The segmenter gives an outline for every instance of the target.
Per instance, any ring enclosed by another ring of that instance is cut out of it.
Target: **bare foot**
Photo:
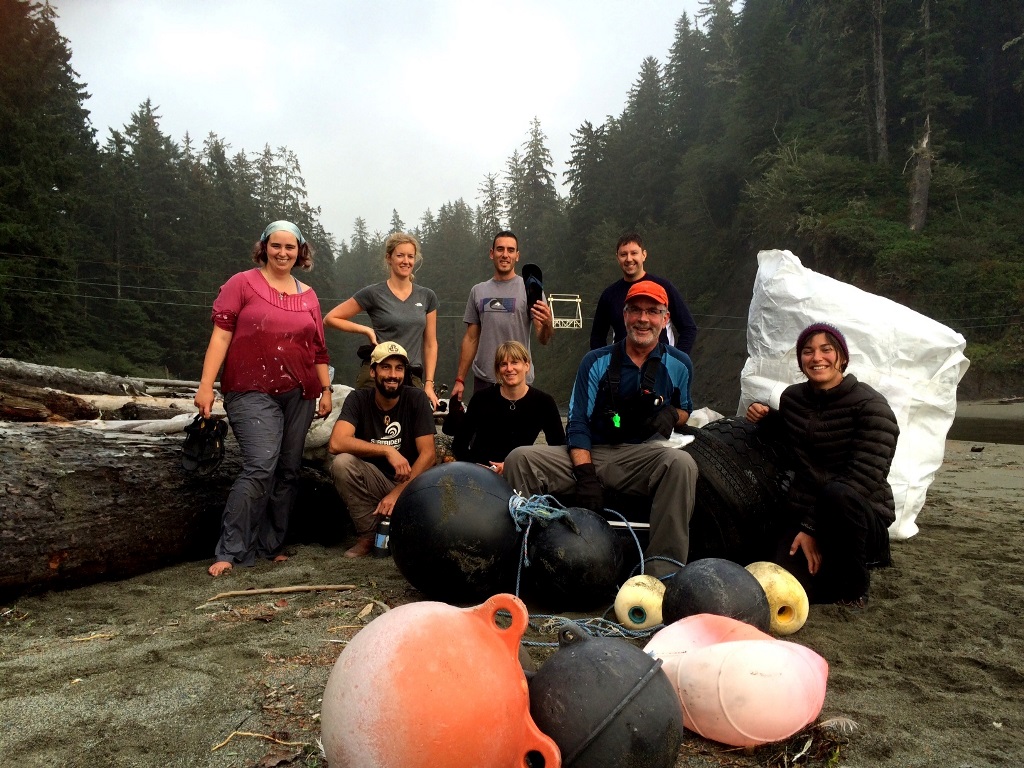
[[[344,553],[344,557],[349,558],[357,558],[369,555],[372,548],[373,538],[373,534],[360,535],[355,544]]]
[[[286,561],[289,559],[289,556],[283,554],[279,554],[273,558],[273,562],[278,563]]]
[[[208,572],[212,577],[218,577],[230,571],[233,567],[230,562],[222,561],[217,561],[209,567]]]

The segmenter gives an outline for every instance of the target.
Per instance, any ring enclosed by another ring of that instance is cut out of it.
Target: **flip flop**
[[[194,472],[202,476],[210,475],[223,460],[225,452],[224,440],[227,433],[227,424],[223,419],[207,418],[197,415],[190,425],[185,427],[186,437],[182,447],[181,464],[182,468],[189,472]]]
[[[543,283],[542,272],[539,266],[535,264],[530,263],[524,265],[522,269],[522,275],[526,289],[528,310],[532,305],[543,298]]]

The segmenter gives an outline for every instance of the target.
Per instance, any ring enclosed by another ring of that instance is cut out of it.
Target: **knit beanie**
[[[796,346],[796,352],[799,360],[801,351],[809,338],[816,334],[825,332],[831,334],[838,343],[841,352],[846,361],[850,361],[850,355],[846,340],[843,334],[834,326],[828,323],[820,322],[812,324],[804,329],[799,335]]]

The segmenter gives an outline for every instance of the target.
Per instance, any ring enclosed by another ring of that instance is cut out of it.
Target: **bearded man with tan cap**
[[[405,348],[394,342],[384,342],[375,347],[370,356],[370,372],[375,388],[355,390],[347,396],[329,441],[329,451],[336,455],[330,466],[331,476],[355,526],[357,541],[344,555],[353,558],[368,555],[372,547],[373,535],[379,516],[390,516],[396,501],[407,483],[436,463],[433,409],[424,391],[404,384],[409,361]]]
[[[661,333],[670,320],[666,290],[653,281],[638,281],[628,290],[623,311],[626,339],[587,353],[579,366],[570,403],[567,427],[567,447],[533,446],[514,449],[505,460],[504,477],[520,495],[548,494],[561,495],[574,494],[577,505],[600,512],[605,488],[651,498],[649,557],[662,556],[685,564],[688,553],[688,526],[693,511],[697,468],[692,456],[667,441],[675,428],[685,424],[692,409],[691,395],[692,364],[687,354],[658,340]],[[663,559],[650,562],[645,571],[656,576],[665,576],[677,568]]]

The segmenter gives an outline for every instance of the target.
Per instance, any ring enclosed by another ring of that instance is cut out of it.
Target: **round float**
[[[566,509],[566,516],[544,523],[534,522],[530,529],[527,542],[528,565],[522,568],[522,591],[531,605],[537,605],[553,611],[585,611],[598,606],[606,606],[613,596],[621,562],[621,552],[614,531],[605,519],[591,510],[574,507]]]
[[[373,620],[348,643],[332,669],[324,692],[321,716],[323,746],[330,765],[363,768],[461,768],[465,766],[559,766],[559,751],[554,741],[539,730],[530,715],[527,681],[518,661],[518,647],[528,621],[526,606],[512,595],[500,594],[473,608],[462,609],[428,600],[399,606]]]
[[[721,616],[702,614],[683,618],[654,634],[644,651],[664,661],[664,669],[679,697],[686,727],[704,737],[729,745],[747,747],[785,739],[800,731],[820,714],[826,692],[828,665],[822,657],[806,647],[774,638],[743,622]]]
[[[559,635],[559,648],[530,680],[530,711],[536,725],[556,742],[562,755],[562,765],[577,768],[620,768],[624,766],[644,766],[650,768],[670,768],[675,765],[683,737],[683,724],[679,698],[659,662],[623,639],[588,637],[574,624],[567,624]]]
[[[490,469],[469,462],[452,462],[432,467],[410,482],[397,500],[391,517],[390,548],[396,566],[412,585],[431,598],[454,603],[469,603],[502,592],[514,592],[520,537],[508,509],[508,503],[513,491],[505,480]]]
[[[749,564],[746,568],[759,582],[765,593],[770,608],[770,629],[772,633],[782,636],[791,635],[802,628],[809,614],[809,601],[805,590],[798,580],[784,568],[774,563],[765,560]]]
[[[748,623],[764,632],[768,632],[770,628],[770,612],[766,595],[755,577],[741,566],[731,561],[717,558],[707,558],[690,562],[666,582],[666,590],[662,606],[663,621],[668,625],[684,617],[706,613],[729,617]]]
[[[614,609],[618,622],[629,629],[638,630],[651,628],[662,623],[662,603],[666,587],[660,579],[649,575],[638,575],[627,580],[618,591],[614,603]]]

